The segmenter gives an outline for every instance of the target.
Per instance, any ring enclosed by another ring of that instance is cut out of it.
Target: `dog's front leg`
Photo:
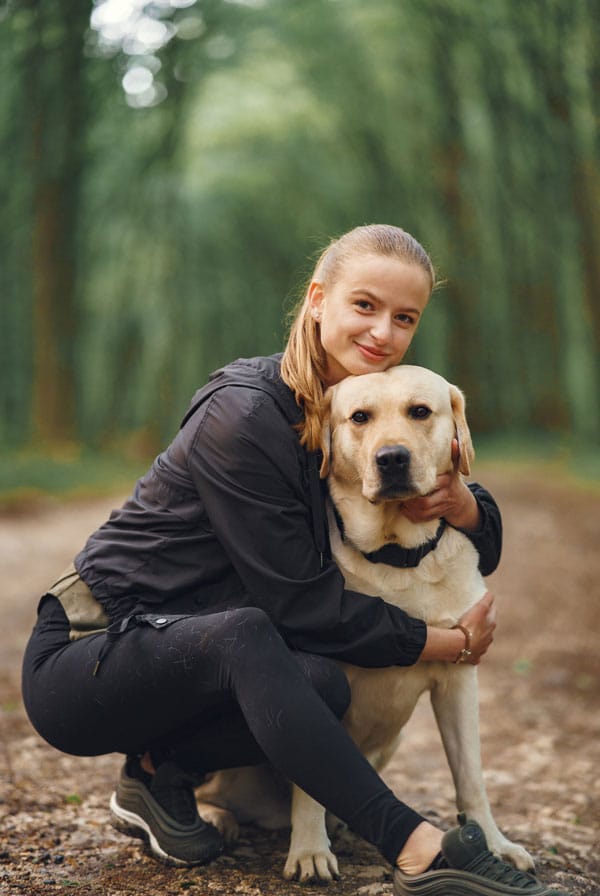
[[[448,667],[446,681],[435,686],[431,693],[431,700],[456,788],[457,808],[478,822],[484,830],[490,850],[523,870],[532,868],[534,863],[531,857],[524,848],[508,840],[499,830],[492,815],[484,784],[480,748],[477,670],[471,665]]]
[[[329,881],[340,876],[336,858],[330,849],[330,843],[326,828],[326,814],[324,808],[294,784],[293,788],[291,822],[292,826],[290,846],[284,870],[284,877],[289,880],[296,878],[302,883],[314,880]]]

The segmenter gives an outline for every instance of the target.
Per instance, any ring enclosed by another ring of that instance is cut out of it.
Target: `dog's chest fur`
[[[485,593],[485,587],[478,569],[478,554],[466,535],[448,525],[436,549],[429,553],[415,568],[399,568],[369,561],[351,542],[342,539],[330,505],[329,512],[329,524],[332,555],[343,574],[348,589],[382,598],[406,611],[409,615],[439,627],[451,627],[468,608]],[[429,527],[434,532],[438,522]]]
[[[343,573],[347,589],[380,597],[430,625],[449,628],[485,593],[485,586],[478,569],[478,554],[466,535],[448,526],[435,550],[423,558],[416,568],[399,568],[369,561],[351,543],[342,539],[330,506],[329,511],[330,538],[333,557]],[[431,662],[420,662],[412,666],[369,669],[343,664],[352,689],[352,703],[344,721],[347,728],[364,753],[376,768],[382,768],[396,749],[402,728],[408,721],[421,694],[434,688],[447,688],[456,676],[476,674],[473,667]]]

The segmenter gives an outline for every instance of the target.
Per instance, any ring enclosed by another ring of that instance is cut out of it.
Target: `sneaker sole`
[[[122,833],[141,839],[155,858],[164,864],[170,866],[187,867],[208,862],[209,858],[198,860],[194,862],[176,858],[165,852],[161,847],[146,821],[136,814],[118,805],[116,792],[112,793],[110,801],[111,822],[114,827]]]
[[[401,881],[396,874],[393,892],[394,896],[520,896],[563,896],[562,892],[539,884],[539,889],[535,888],[525,889],[517,887],[508,887],[499,882],[495,882],[476,875],[450,869],[449,870],[437,872],[435,880],[410,881],[410,878]]]

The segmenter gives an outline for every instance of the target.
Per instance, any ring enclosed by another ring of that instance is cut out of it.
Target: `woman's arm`
[[[189,451],[188,467],[215,534],[248,592],[239,599],[264,609],[289,643],[298,649],[322,654],[366,666],[409,665],[417,661],[426,642],[426,625],[380,599],[345,590],[343,577],[334,562],[323,560],[315,545],[307,486],[298,438],[269,395],[240,387],[227,387],[218,392],[206,406]]]
[[[496,625],[496,616],[493,595],[489,591],[481,599],[462,616],[460,620],[461,626],[469,632],[468,642],[465,632],[461,628],[443,629],[428,627],[426,644],[421,655],[421,659],[427,661],[443,661],[456,662],[462,650],[468,647],[470,655],[462,661],[477,665],[493,641],[493,635]]]
[[[479,555],[479,570],[483,576],[491,575],[499,565],[502,548],[502,521],[499,508],[491,494],[482,486],[474,482],[468,484],[468,488],[471,492],[477,503],[480,520],[479,528],[475,530],[457,525],[450,520],[448,522],[464,533],[471,540]]]
[[[471,540],[479,555],[479,568],[483,576],[490,575],[499,565],[502,547],[502,522],[499,508],[490,493],[478,483],[467,484],[456,469],[451,473],[446,473],[438,476],[436,489],[426,496],[410,500],[404,505],[403,512],[413,523],[444,517],[450,525],[464,533]],[[453,439],[453,455],[455,458],[459,443]]]

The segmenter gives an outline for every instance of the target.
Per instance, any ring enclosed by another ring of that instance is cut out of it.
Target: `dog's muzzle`
[[[383,498],[396,498],[405,496],[413,491],[410,476],[411,453],[404,445],[387,445],[379,449],[375,455],[375,461],[380,478],[381,485],[379,496]]]

